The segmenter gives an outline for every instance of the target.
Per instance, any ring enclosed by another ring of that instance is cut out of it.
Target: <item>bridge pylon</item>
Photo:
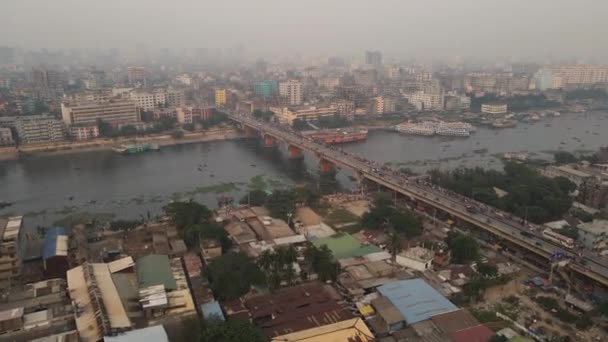
[[[288,147],[288,158],[294,160],[302,159],[304,158],[304,154],[302,149],[296,146],[290,145]]]
[[[333,173],[336,169],[336,165],[334,163],[323,158],[321,158],[319,162],[319,170],[320,174],[325,175]]]
[[[276,138],[270,135],[265,134],[263,137],[264,141],[264,146],[267,147],[276,147],[278,143]]]

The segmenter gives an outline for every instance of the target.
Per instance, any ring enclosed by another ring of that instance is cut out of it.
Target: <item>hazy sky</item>
[[[129,47],[141,42],[151,47],[183,48],[192,47],[225,48],[242,44],[251,55],[287,54],[294,52],[305,54],[358,54],[367,49],[380,49],[387,56],[404,57],[451,57],[455,56],[556,58],[569,57],[608,57],[608,0],[213,0],[0,0],[0,45],[55,48]]]

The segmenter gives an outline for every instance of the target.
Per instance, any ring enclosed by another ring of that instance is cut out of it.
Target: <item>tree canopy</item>
[[[227,253],[215,259],[207,266],[206,274],[210,281],[212,290],[215,296],[221,300],[226,300],[235,299],[247,293],[253,285],[265,285],[266,281],[265,276],[253,259],[242,253]]]
[[[446,241],[451,254],[451,262],[455,264],[464,264],[469,263],[475,261],[479,259],[479,246],[477,242],[473,237],[469,235],[465,235],[458,233],[450,233]]]
[[[263,342],[267,340],[260,329],[248,321],[236,319],[231,319],[226,321],[212,320],[206,320],[202,324],[198,338],[198,342],[214,342],[218,341],[227,342]]]
[[[262,270],[265,273],[269,288],[272,290],[279,288],[283,282],[289,286],[294,284],[298,276],[295,271],[293,264],[297,258],[297,252],[293,246],[277,248],[274,252],[268,250],[264,251],[257,260],[257,264]]]
[[[553,156],[556,164],[561,164],[576,163],[579,159],[571,153],[569,152],[563,151],[559,151],[553,154]]]
[[[308,265],[318,276],[319,280],[324,282],[330,280],[335,281],[340,271],[340,266],[338,262],[334,260],[332,251],[325,245],[317,247],[309,242],[304,253],[305,260]]]
[[[422,223],[419,217],[410,211],[403,209],[399,209],[392,207],[392,202],[386,194],[381,193],[376,196],[373,203],[370,211],[365,213],[362,217],[361,223],[363,227],[370,229],[377,229],[390,226],[396,232],[403,235],[404,237],[409,238],[419,235],[422,231]]]
[[[572,202],[570,194],[576,187],[574,183],[562,177],[558,177],[551,179],[542,176],[532,168],[522,164],[510,162],[505,164],[503,172],[478,168],[470,169],[459,169],[448,172],[440,172],[436,170],[430,172],[432,182],[448,189],[511,213],[536,223],[541,223],[561,218],[571,206]],[[507,195],[501,198],[496,195],[494,187],[507,191]]]
[[[215,239],[220,242],[224,250],[228,249],[232,243],[223,227],[211,220],[212,212],[206,206],[194,201],[186,202],[174,202],[164,207],[165,212],[171,217],[172,221],[176,226],[178,233],[188,246],[194,246],[202,239]]]

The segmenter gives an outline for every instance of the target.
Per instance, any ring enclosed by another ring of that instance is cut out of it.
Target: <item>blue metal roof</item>
[[[209,319],[215,317],[225,322],[225,318],[221,308],[218,301],[212,301],[212,302],[206,303],[201,305],[201,310],[202,314],[205,319]]]
[[[387,297],[390,301],[400,312],[408,324],[413,324],[430,318],[437,315],[453,311],[459,309],[442,295],[423,280],[419,278],[413,279],[396,281],[385,284],[379,287],[378,290],[383,296]]]
[[[45,236],[43,248],[43,259],[45,260],[56,255],[57,251],[57,240],[58,236],[67,236],[66,230],[62,227],[55,227],[48,229]]]

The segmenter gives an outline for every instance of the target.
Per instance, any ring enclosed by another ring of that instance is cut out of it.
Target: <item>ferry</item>
[[[430,136],[435,135],[435,129],[432,127],[420,124],[412,123],[403,123],[395,127],[398,132],[406,134],[412,134],[417,135]]]
[[[353,142],[362,141],[367,139],[368,129],[336,129],[334,130],[325,130],[316,132],[310,135],[312,139],[328,144],[337,144]]]
[[[112,150],[117,153],[122,154],[134,154],[141,153],[149,151],[155,151],[159,150],[159,146],[156,144],[152,144],[147,143],[143,144],[128,144],[124,145],[124,144],[113,148]]]
[[[435,132],[439,135],[444,135],[456,137],[467,137],[472,134],[466,129],[464,128],[458,128],[446,125],[440,125],[435,128]]]

